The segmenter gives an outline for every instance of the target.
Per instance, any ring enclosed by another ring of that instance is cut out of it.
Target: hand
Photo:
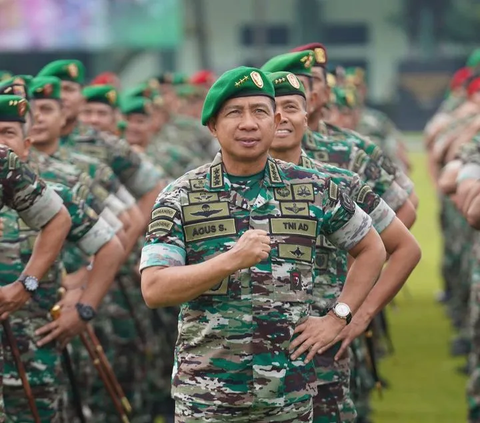
[[[369,321],[354,317],[348,326],[345,326],[338,336],[329,344],[323,347],[318,350],[318,354],[322,354],[330,348],[337,343],[341,341],[342,343],[340,348],[335,355],[334,359],[338,361],[343,356],[345,352],[353,341],[358,337],[364,334],[369,324]]]
[[[229,252],[232,254],[233,260],[235,260],[237,270],[251,267],[268,258],[271,249],[270,244],[270,238],[267,232],[262,230],[247,230],[240,238]]]
[[[68,343],[76,336],[86,329],[86,323],[80,317],[75,307],[71,306],[67,307],[62,307],[60,317],[52,322],[47,324],[35,331],[35,335],[40,336],[46,335],[36,343],[40,347],[41,347],[56,339],[59,343],[61,349],[65,348]]]
[[[30,293],[26,291],[22,283],[18,281],[10,284],[2,287],[0,287],[0,320],[5,320],[9,314],[21,308],[31,297]]]
[[[346,322],[330,313],[323,317],[310,317],[304,322],[297,326],[294,333],[299,333],[299,336],[290,344],[290,351],[294,353],[290,357],[295,360],[306,351],[310,350],[304,362],[307,363],[312,360],[316,353],[322,348],[332,343],[340,333],[345,326]]]

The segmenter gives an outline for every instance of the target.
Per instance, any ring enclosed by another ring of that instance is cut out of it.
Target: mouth
[[[243,146],[243,147],[250,148],[256,145],[260,140],[256,138],[240,138],[236,140]]]
[[[291,135],[292,131],[293,130],[287,129],[277,129],[275,133],[275,137],[278,138],[285,138]]]

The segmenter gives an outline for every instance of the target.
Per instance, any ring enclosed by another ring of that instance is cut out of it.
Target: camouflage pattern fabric
[[[308,399],[316,393],[316,375],[313,363],[304,364],[301,357],[294,361],[289,358],[288,350],[295,326],[310,314],[313,264],[315,259],[315,241],[321,232],[335,245],[348,250],[365,236],[371,226],[371,219],[332,181],[317,172],[269,159],[261,181],[244,178],[243,182],[232,183],[224,169],[222,157],[219,153],[212,163],[190,172],[165,189],[157,199],[142,254],[141,269],[153,266],[180,266],[202,262],[214,257],[229,248],[249,228],[266,230],[273,237],[270,258],[248,269],[240,270],[194,300],[181,305],[179,320],[179,336],[175,352],[172,393],[175,400],[188,403],[221,404],[231,407],[266,406],[279,407]],[[305,209],[300,214],[290,210],[295,203]]]
[[[61,255],[40,281],[40,288],[30,301],[21,309],[11,315],[10,321],[28,377],[34,393],[42,422],[59,421],[60,416],[59,403],[61,394],[65,388],[60,362],[60,354],[54,342],[40,348],[35,345],[39,338],[34,334],[36,330],[48,323],[50,310],[57,301],[62,278],[63,266],[60,260]],[[0,254],[2,258],[0,266],[1,284],[6,285],[15,282],[30,259],[38,231],[29,228],[14,210],[3,208],[0,215],[4,222],[4,234],[0,243]],[[60,184],[49,184],[63,200],[72,220],[72,226],[67,237],[68,241],[76,243],[86,255],[92,255],[114,236],[113,232],[107,224],[82,202],[77,200],[68,188]],[[10,348],[3,333],[2,342],[4,353],[4,370],[3,377],[5,409],[10,421],[26,422],[33,421]]]
[[[45,184],[26,164],[22,163],[15,153],[4,145],[0,145],[0,170],[1,192],[0,207],[7,206],[17,211],[24,221],[32,228],[41,228],[58,213],[62,205],[61,199],[49,188]]]
[[[186,403],[177,401],[176,406],[175,423],[226,423],[230,422],[241,423],[291,423],[312,422],[312,402],[311,399],[279,407],[229,407],[196,403]]]
[[[319,125],[319,133],[330,140],[344,141],[351,143],[364,152],[382,168],[387,173],[394,176],[395,182],[409,194],[413,192],[414,186],[413,182],[409,178],[377,145],[368,138],[354,131],[332,125],[321,121]]]
[[[348,354],[337,362],[333,359],[338,349],[338,345],[323,354],[315,356],[315,365],[317,372],[318,383],[321,385],[325,384],[330,387],[325,392],[330,395],[323,396],[319,394],[314,398],[314,421],[336,422],[336,418],[345,423],[355,421],[356,414],[354,405],[349,394],[350,376],[350,362]],[[321,235],[317,241],[313,294],[314,300],[312,311],[313,315],[324,316],[334,304],[342,291],[348,271],[347,256],[346,252],[337,249]],[[395,216],[394,212],[361,179],[359,175],[344,169],[317,162],[309,158],[303,152],[300,165],[307,168],[313,168],[331,177],[334,182],[343,188],[348,195],[372,218],[372,222],[377,232],[381,233],[393,220]],[[337,412],[333,414],[332,405],[336,401]],[[346,162],[340,164],[345,168],[352,167]],[[351,156],[345,155],[346,160]]]
[[[347,141],[341,140],[336,141],[326,137],[319,133],[307,130],[302,140],[302,147],[307,155],[311,158],[319,162],[326,163],[349,170],[360,175],[362,181],[368,184],[376,194],[378,194],[394,211],[399,209],[408,199],[408,194],[394,181],[394,176],[388,173],[373,159],[362,150],[358,148],[352,143]]]
[[[153,189],[165,176],[165,172],[161,171],[146,160],[142,160],[140,156],[132,150],[130,146],[126,141],[106,132],[99,132],[90,127],[79,123],[71,134],[62,138],[62,145],[73,150],[95,158],[107,164],[132,195],[138,199]]]

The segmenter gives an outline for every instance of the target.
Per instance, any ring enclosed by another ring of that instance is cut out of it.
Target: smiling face
[[[251,96],[234,98],[226,101],[215,118],[210,120],[208,126],[213,135],[217,138],[221,146],[223,155],[229,158],[233,162],[245,163],[266,160],[267,155],[280,119],[280,114],[275,112],[273,102],[270,98],[263,96]]]
[[[98,102],[85,102],[82,107],[79,117],[79,120],[84,123],[91,126],[100,131],[114,132],[116,123],[116,118],[115,111],[112,107],[107,104]]]
[[[30,131],[30,134],[34,145],[41,145],[50,144],[57,141],[61,133],[61,129],[65,122],[65,116],[60,102],[53,99],[37,99],[32,101],[33,104],[34,122],[33,126]]]
[[[24,138],[24,131],[22,127],[22,123],[18,122],[6,122],[0,121],[0,143],[8,147],[12,150],[23,160],[25,160],[28,154],[28,150],[30,145],[30,140]]]
[[[292,150],[297,150],[301,147],[301,142],[307,128],[307,122],[306,101],[301,95],[289,95],[276,98],[277,109],[281,115],[281,120],[276,131],[274,140],[270,149],[275,152],[286,152]]]

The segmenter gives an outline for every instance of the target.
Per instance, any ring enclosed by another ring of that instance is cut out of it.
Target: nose
[[[249,131],[253,131],[257,129],[258,127],[257,121],[251,111],[247,111],[244,115],[244,116],[240,123],[239,128],[243,130]]]

